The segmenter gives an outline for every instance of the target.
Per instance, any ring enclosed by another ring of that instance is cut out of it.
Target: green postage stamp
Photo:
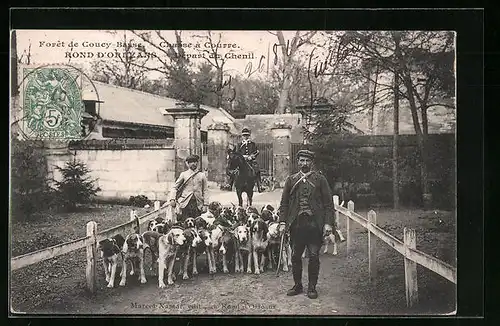
[[[22,105],[23,111],[23,131],[26,136],[31,139],[47,139],[51,140],[72,139],[80,139],[82,135],[82,128],[81,124],[84,107],[82,99],[82,93],[77,81],[78,77],[69,68],[59,67],[43,67],[39,68],[23,68],[23,101]]]

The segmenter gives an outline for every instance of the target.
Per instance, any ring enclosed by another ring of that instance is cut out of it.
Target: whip
[[[283,232],[282,236],[281,234],[280,248],[279,253],[279,257],[278,264],[276,272],[276,277],[280,276],[279,275],[280,268],[281,264],[282,257],[283,247],[285,232]]]

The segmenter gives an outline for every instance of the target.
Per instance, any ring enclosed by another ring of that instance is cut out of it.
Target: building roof
[[[301,114],[294,113],[296,114],[282,114],[278,115],[270,114],[248,115],[243,119],[236,119],[237,126],[239,126],[238,135],[241,131],[241,128],[246,127],[251,130],[252,138],[255,142],[269,142],[273,139],[272,134],[272,128],[274,123],[283,121],[292,126],[291,133],[291,142],[301,143],[303,139],[303,134],[301,120]]]
[[[117,86],[96,81],[93,81],[98,93],[98,97],[101,102],[99,114],[103,120],[147,124],[174,127],[174,120],[172,116],[163,114],[161,108],[174,108],[178,101],[172,98],[165,97],[141,91]],[[223,122],[228,124],[232,132],[237,132],[237,128],[234,125],[234,118],[222,108],[217,108],[201,105],[202,108],[209,111],[206,116],[202,118],[201,125],[201,130],[206,131],[209,125],[215,122]],[[86,96],[96,100],[95,91],[92,89],[85,92]]]

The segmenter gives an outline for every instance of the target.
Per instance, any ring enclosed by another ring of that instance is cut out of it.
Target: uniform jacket
[[[182,190],[177,201],[180,207],[181,208],[185,208],[193,196],[196,198],[198,208],[201,210],[204,205],[208,205],[207,182],[207,178],[203,172],[199,172],[198,174],[191,178]],[[170,193],[169,200],[176,199],[177,192],[184,183],[190,176],[197,172],[189,169],[180,174],[176,181],[174,186]]]
[[[327,180],[321,173],[315,171],[306,179],[314,185],[309,197],[309,204],[313,214],[312,218],[315,218],[318,226],[322,229],[326,223],[333,226],[334,218],[334,212],[333,195]],[[279,211],[279,222],[286,222],[289,227],[297,217],[299,208],[299,191],[298,186],[290,196],[290,191],[293,186],[302,176],[302,172],[297,172],[297,173],[290,175],[286,180],[282,194]]]
[[[256,143],[251,140],[250,140],[246,143],[242,142],[238,144],[237,149],[237,151],[243,155],[249,155],[254,154],[257,152],[257,148]]]

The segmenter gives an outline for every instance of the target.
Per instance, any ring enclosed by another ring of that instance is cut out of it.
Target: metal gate
[[[268,176],[272,176],[273,174],[273,145],[269,143],[256,143],[257,149],[259,150],[259,154],[257,157],[257,161],[259,165],[261,171],[262,177]]]
[[[294,173],[298,171],[297,152],[302,148],[303,144],[301,143],[292,143],[291,146],[290,164],[289,165],[290,169],[290,173]]]

